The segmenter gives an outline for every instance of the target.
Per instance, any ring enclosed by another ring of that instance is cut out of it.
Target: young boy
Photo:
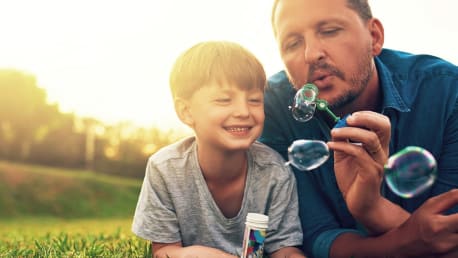
[[[193,129],[195,135],[163,148],[150,157],[134,217],[132,229],[135,234],[152,242],[153,257],[163,258],[194,257],[240,257],[247,213],[261,213],[269,216],[269,223],[263,252],[273,257],[305,257],[295,246],[302,245],[302,231],[298,216],[296,184],[293,174],[278,154],[266,146],[256,141],[262,132],[264,119],[263,99],[266,77],[262,64],[249,52],[238,44],[224,41],[212,41],[197,44],[185,52],[177,60],[170,75],[170,84],[176,112],[181,121]]]

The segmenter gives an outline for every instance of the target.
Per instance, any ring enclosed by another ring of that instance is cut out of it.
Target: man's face
[[[274,14],[273,25],[283,62],[290,80],[296,89],[300,88],[306,83],[313,83],[319,88],[319,98],[326,100],[332,108],[341,108],[349,105],[363,93],[375,72],[375,65],[373,61],[373,43],[371,31],[368,26],[369,22],[363,21],[356,12],[348,7],[346,0],[280,0]]]

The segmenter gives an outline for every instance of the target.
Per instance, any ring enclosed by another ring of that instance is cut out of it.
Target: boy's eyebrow
[[[228,94],[232,91],[230,90],[234,87],[221,86],[221,84],[217,84],[213,87],[212,93],[215,94]]]

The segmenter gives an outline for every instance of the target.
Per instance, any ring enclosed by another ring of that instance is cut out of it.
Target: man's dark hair
[[[363,20],[364,21],[366,21],[372,18],[372,13],[369,5],[368,0],[347,0],[347,4],[349,7],[349,8],[354,10]]]
[[[363,21],[367,21],[373,17],[372,14],[371,9],[369,5],[368,0],[347,0],[347,6],[358,14]],[[273,27],[274,25],[275,11],[280,0],[275,0],[273,4],[271,16],[271,23]],[[275,31],[274,29],[274,33],[276,33]]]

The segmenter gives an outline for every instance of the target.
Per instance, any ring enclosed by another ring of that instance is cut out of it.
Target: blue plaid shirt
[[[409,199],[400,198],[383,185],[381,190],[383,195],[411,213],[430,197],[458,187],[458,67],[437,57],[426,55],[417,55],[385,49],[375,59],[383,96],[383,103],[380,112],[390,118],[392,128],[390,146],[391,155],[407,146],[420,146],[431,152],[438,162],[438,176],[432,188],[417,197]],[[365,233],[349,212],[345,202],[338,188],[333,169],[332,154],[330,159],[320,167],[310,172],[294,171],[297,179],[300,207],[300,213],[304,234],[304,250],[310,257],[328,257],[332,243],[339,234],[347,232]],[[296,92],[289,82],[283,70],[269,78],[269,85],[265,95],[265,109],[266,117],[264,131],[259,140],[275,149],[287,160],[287,147],[296,139],[309,139],[328,140],[330,129],[323,116],[318,113],[308,122],[297,122],[292,116],[289,108]],[[453,207],[447,212],[458,212],[458,207]]]

